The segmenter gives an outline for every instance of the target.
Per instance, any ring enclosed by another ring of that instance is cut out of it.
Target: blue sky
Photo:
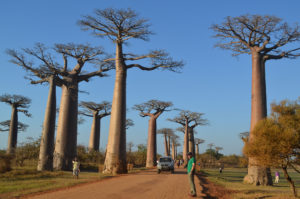
[[[213,143],[224,148],[223,153],[228,154],[241,154],[242,144],[238,137],[239,132],[249,131],[250,121],[251,75],[251,56],[243,55],[238,58],[231,57],[231,52],[213,48],[216,41],[212,36],[213,32],[208,28],[214,23],[221,23],[226,16],[238,16],[244,14],[265,14],[277,16],[292,24],[300,21],[300,1],[292,0],[284,3],[278,0],[252,1],[233,0],[221,1],[206,1],[192,0],[188,1],[170,0],[154,0],[150,1],[134,0],[87,0],[83,1],[75,0],[53,0],[49,1],[31,0],[21,1],[11,0],[1,2],[0,11],[0,62],[1,68],[0,93],[18,94],[30,97],[33,101],[30,108],[33,118],[27,118],[20,113],[19,120],[30,125],[27,131],[19,134],[18,141],[23,142],[27,136],[38,138],[41,134],[41,126],[43,121],[48,91],[48,87],[41,85],[30,85],[28,80],[24,79],[26,72],[9,62],[9,57],[4,53],[7,48],[17,49],[33,47],[36,42],[40,42],[50,46],[56,43],[89,43],[96,46],[101,46],[109,53],[114,53],[114,45],[108,40],[94,37],[89,33],[81,30],[75,23],[84,15],[92,14],[95,8],[103,9],[108,7],[119,8],[131,8],[150,21],[153,33],[149,42],[134,40],[126,47],[124,51],[142,54],[152,49],[166,49],[175,59],[184,60],[186,64],[181,74],[164,71],[145,72],[133,69],[128,72],[127,95],[128,117],[134,120],[135,126],[130,128],[127,133],[127,140],[137,144],[146,143],[147,137],[148,119],[139,117],[137,111],[131,110],[131,106],[153,99],[172,101],[177,108],[205,113],[205,117],[209,120],[210,125],[198,127],[196,136],[207,141],[200,146],[201,153],[207,148],[207,144]],[[300,59],[272,61],[267,63],[267,92],[268,104],[285,99],[296,99],[300,94]],[[114,81],[114,70],[108,78],[94,78],[91,82],[80,84],[80,89],[89,92],[89,94],[79,93],[79,100],[100,102],[104,100],[112,101],[112,97]],[[91,122],[91,118],[85,118],[86,122],[79,126],[78,144],[87,145],[89,137]],[[158,119],[158,128],[176,128],[179,126],[165,120],[175,116],[178,112],[166,112]],[[101,149],[105,147],[107,141],[109,117],[102,120],[101,133]],[[6,120],[10,118],[11,107],[0,102],[0,121]],[[5,149],[8,136],[7,132],[1,132],[0,137],[0,149]],[[163,147],[162,136],[158,135],[158,152],[163,154]],[[59,105],[61,89],[57,88],[57,101]],[[183,134],[177,133],[180,137],[183,143]]]

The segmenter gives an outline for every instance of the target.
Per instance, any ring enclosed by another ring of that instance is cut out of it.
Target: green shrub
[[[0,154],[0,173],[4,173],[11,170],[11,166],[12,156],[10,155],[4,154]]]

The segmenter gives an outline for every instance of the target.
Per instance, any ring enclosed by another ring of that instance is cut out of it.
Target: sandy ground
[[[149,170],[134,174],[125,175],[92,183],[82,185],[67,189],[55,191],[33,196],[25,197],[32,199],[181,199],[190,198],[188,195],[189,191],[189,187],[187,175],[185,169],[176,169],[174,175],[167,171],[157,175],[156,170]],[[199,178],[195,176],[195,181],[197,193],[197,198],[212,198],[207,196],[207,193],[202,193],[203,191]]]

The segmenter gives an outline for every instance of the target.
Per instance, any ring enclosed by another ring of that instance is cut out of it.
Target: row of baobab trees
[[[138,39],[147,40],[152,33],[149,29],[148,21],[139,17],[132,9],[106,9],[95,11],[94,16],[85,16],[77,23],[85,30],[91,30],[96,37],[105,37],[111,40],[115,47],[115,57],[107,55],[101,47],[93,47],[87,44],[76,44],[72,43],[64,44],[57,44],[53,47],[49,48],[40,43],[36,44],[32,49],[26,48],[19,51],[12,49],[6,51],[11,57],[11,62],[21,67],[29,72],[28,78],[32,84],[41,84],[46,83],[49,87],[49,91],[43,126],[39,163],[38,170],[50,170],[53,168],[59,170],[71,169],[72,158],[76,155],[77,135],[78,113],[78,102],[79,84],[84,81],[87,82],[94,77],[106,77],[109,70],[115,70],[115,84],[111,112],[110,124],[105,163],[105,173],[127,173],[126,154],[126,81],[128,69],[137,68],[146,71],[161,69],[173,71],[178,71],[183,65],[183,61],[174,61],[165,50],[155,50],[148,53],[139,55],[131,52],[124,52],[123,47],[130,39]],[[57,127],[56,140],[54,141],[56,117],[56,88],[58,85],[62,90]],[[17,118],[17,107],[28,106],[23,104],[19,106],[19,102],[10,101],[9,95],[5,95],[2,100],[12,105],[14,118]],[[90,72],[86,72],[87,65],[94,64],[98,69]],[[139,61],[149,59],[148,65],[142,65]],[[61,61],[58,60],[55,55],[60,55]],[[16,135],[11,138],[16,140]],[[15,123],[11,127],[16,127]]]
[[[31,62],[25,62],[25,57],[13,50],[7,51],[14,58],[13,62],[24,67],[40,79],[32,82],[37,83],[48,82],[50,90],[55,90],[55,86],[61,86],[63,94],[60,109],[56,143],[57,147],[54,154],[54,164],[56,168],[66,168],[70,166],[70,159],[75,153],[75,147],[77,127],[77,108],[78,86],[81,81],[87,81],[94,76],[104,77],[107,71],[114,68],[116,75],[107,148],[107,153],[105,163],[105,172],[123,173],[127,171],[126,166],[126,80],[128,68],[138,68],[145,71],[149,71],[161,68],[173,71],[180,69],[183,65],[183,61],[174,61],[164,50],[158,50],[142,55],[137,55],[133,53],[124,53],[123,48],[125,43],[132,39],[138,39],[147,40],[152,33],[149,29],[150,25],[147,20],[140,17],[133,11],[129,9],[106,9],[95,11],[93,15],[84,16],[78,23],[84,30],[92,32],[94,36],[107,38],[113,41],[116,50],[114,58],[108,57],[100,60],[98,56],[104,54],[102,50],[85,45],[65,44],[55,45],[54,51],[63,57],[63,65],[54,62],[51,55],[45,52],[43,45],[37,45],[34,50],[24,49],[24,52],[35,57],[42,62],[38,68],[33,68]],[[291,26],[278,17],[266,15],[241,15],[243,16],[225,18],[223,23],[215,24],[211,27],[219,41],[216,46],[225,49],[234,51],[233,55],[247,54],[252,56],[252,80],[251,103],[251,118],[249,142],[256,139],[252,132],[256,124],[267,116],[267,103],[265,69],[267,61],[288,58],[292,59],[298,57],[300,48],[294,43],[300,40],[300,33],[298,24]],[[245,178],[245,182],[257,185],[272,185],[270,169],[262,166],[256,161],[255,157],[249,157],[248,174]],[[85,74],[81,71],[85,64],[91,62],[98,63],[100,70]],[[71,70],[68,62],[68,58],[76,59],[77,63]],[[142,59],[150,59],[150,66],[145,66],[140,64]],[[185,122],[186,133],[189,126]],[[44,124],[44,129],[50,124]]]
[[[172,146],[172,156],[175,160],[177,156],[177,148],[180,144],[178,138],[173,129],[169,128],[164,128],[157,130],[157,119],[164,111],[170,111],[173,105],[171,102],[167,102],[156,100],[151,100],[141,104],[136,105],[132,108],[138,111],[141,117],[149,117],[147,156],[146,167],[150,168],[156,165],[157,159],[157,147],[156,140],[157,134],[161,134],[164,136],[165,156],[171,156],[171,144]],[[8,154],[13,154],[17,145],[17,138],[18,132],[26,129],[26,125],[18,121],[18,112],[22,112],[29,116],[31,116],[26,108],[28,108],[30,104],[30,99],[26,97],[18,95],[10,95],[7,94],[0,96],[0,101],[11,105],[12,111],[11,120],[0,123],[1,126],[6,127],[6,129],[0,129],[2,131],[9,131],[9,135],[7,151]],[[198,126],[207,124],[207,120],[202,118],[203,113],[191,112],[192,111],[181,110],[178,116],[167,120],[182,125],[176,130],[183,133],[184,133],[183,154],[183,158],[186,162],[186,152],[192,152],[195,154],[195,147],[198,155],[199,151],[198,145],[204,142],[204,140],[198,138],[194,139],[195,127]],[[88,102],[83,101],[79,105],[80,109],[78,113],[85,116],[93,118],[90,135],[89,143],[88,147],[89,151],[99,151],[100,145],[100,130],[101,118],[111,115],[111,103],[104,101],[102,103]],[[43,136],[41,142],[38,166],[38,170],[53,170],[54,133],[50,135],[45,133],[45,128],[43,128]],[[126,129],[134,125],[133,121],[130,119],[126,119]]]

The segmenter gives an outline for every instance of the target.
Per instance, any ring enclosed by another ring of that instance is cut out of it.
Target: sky
[[[20,132],[18,136],[18,143],[24,142],[27,137],[39,138],[41,133],[48,92],[48,85],[32,85],[24,77],[27,73],[19,67],[9,62],[10,57],[4,52],[8,49],[32,48],[37,41],[51,47],[57,43],[88,43],[94,46],[101,46],[109,53],[114,53],[114,44],[105,38],[96,38],[88,32],[82,31],[76,22],[85,15],[92,15],[95,9],[116,8],[130,8],[136,11],[142,17],[148,19],[151,24],[150,30],[154,32],[149,41],[133,40],[123,49],[127,52],[142,54],[154,49],[165,49],[176,60],[183,60],[185,65],[181,73],[176,73],[160,70],[149,72],[132,69],[128,70],[127,87],[127,117],[133,120],[135,125],[127,131],[127,142],[132,141],[135,145],[147,143],[148,118],[141,118],[136,110],[132,110],[133,105],[142,103],[152,99],[173,102],[175,108],[204,113],[204,118],[208,119],[210,125],[197,127],[195,137],[204,139],[205,143],[200,146],[200,152],[204,152],[207,148],[207,144],[211,143],[224,148],[221,152],[227,155],[232,154],[241,155],[243,144],[238,135],[242,132],[249,131],[250,126],[251,94],[251,57],[247,55],[242,55],[237,58],[231,56],[231,52],[213,47],[217,41],[213,36],[213,32],[210,28],[212,24],[218,24],[223,22],[225,17],[230,16],[234,17],[246,14],[275,15],[292,25],[300,21],[300,2],[296,0],[291,0],[283,2],[278,0],[253,0],[249,1],[235,0],[224,1],[220,0],[202,1],[196,0],[183,1],[175,0],[154,0],[150,1],[140,0],[45,0],[29,0],[23,1],[12,0],[1,1],[0,12],[0,65],[1,69],[0,86],[0,95],[5,93],[23,95],[33,99],[29,111],[33,118],[28,118],[19,112],[19,121],[30,125],[26,132]],[[286,99],[295,100],[300,96],[300,59],[284,60],[269,61],[266,67],[267,95],[268,104]],[[89,82],[80,84],[80,90],[85,91],[79,94],[79,101],[90,101],[99,102],[112,100],[115,73],[111,70],[109,77],[99,78],[94,78]],[[88,145],[91,122],[91,118],[85,118],[85,122],[78,127],[78,144]],[[164,112],[157,121],[157,128],[170,128],[177,129],[178,125],[166,120],[176,116],[178,111]],[[101,128],[100,148],[104,149],[107,142],[109,123],[109,117],[102,119]],[[6,103],[0,103],[0,121],[10,120],[11,108]],[[0,149],[7,149],[8,132],[0,132]],[[158,143],[158,153],[163,154],[163,139],[162,135],[157,135]],[[57,105],[60,101],[61,89],[57,88]],[[176,132],[180,139],[183,144],[183,133]],[[62,61],[60,57],[56,57],[58,61]],[[94,68],[88,66],[89,70]]]

